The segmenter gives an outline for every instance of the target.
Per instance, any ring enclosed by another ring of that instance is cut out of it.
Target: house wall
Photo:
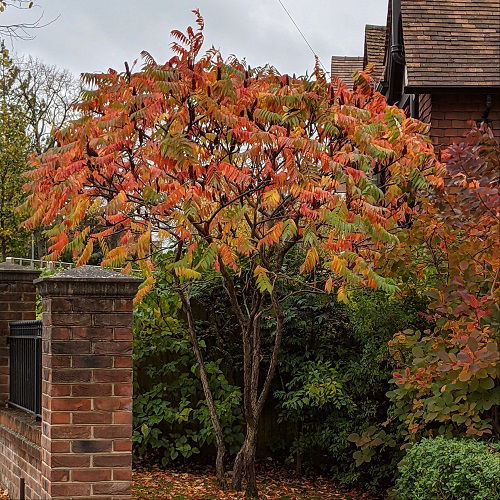
[[[425,99],[420,105],[421,118],[424,122],[430,120],[423,117],[424,111],[430,114],[431,131],[430,135],[435,145],[445,146],[453,142],[459,142],[471,128],[471,121],[479,122],[486,108],[487,93],[478,93],[464,92],[462,93],[435,93],[430,96],[431,103],[427,104]],[[500,91],[490,94],[492,98],[492,107],[488,117],[489,123],[493,130],[495,136],[500,139]]]

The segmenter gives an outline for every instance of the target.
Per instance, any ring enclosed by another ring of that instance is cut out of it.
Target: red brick
[[[95,327],[85,326],[83,327],[77,327],[73,328],[73,338],[85,339],[92,340],[113,340],[113,329],[109,328]]]
[[[115,299],[114,302],[114,309],[115,311],[126,312],[132,312],[133,310],[133,301],[132,301],[128,299]]]
[[[118,424],[132,424],[133,419],[133,415],[132,412],[127,411],[129,412],[113,412],[113,423]]]
[[[63,425],[52,425],[49,432],[50,439],[87,439],[91,437],[91,430],[90,426],[79,426],[71,425],[67,426]]]
[[[72,337],[72,332],[70,328],[64,327],[48,327],[48,337],[53,340],[70,340]]]
[[[104,482],[100,483],[93,484],[92,491],[94,495],[104,494],[111,495],[130,495],[131,491],[131,482]]]
[[[47,388],[45,393],[50,396],[53,397],[61,397],[70,396],[71,394],[71,390],[72,386],[68,384],[54,384],[46,383]]]
[[[73,413],[73,424],[109,424],[113,423],[112,421],[113,413],[109,412],[101,412],[94,411],[90,412],[77,412]],[[124,413],[131,414],[131,412],[126,412]],[[115,423],[121,423],[120,421]]]
[[[90,314],[82,313],[51,313],[51,324],[59,326],[83,326],[91,324],[91,318]]]
[[[127,327],[131,327],[133,318],[131,313],[97,313],[93,315],[93,326],[110,326]]]
[[[111,480],[111,470],[105,469],[87,468],[89,469],[82,469],[72,470],[72,481],[85,482],[90,482],[107,481]]]
[[[69,368],[71,365],[71,360],[70,356],[64,355],[51,355],[48,353],[42,356],[42,366],[49,368]]]
[[[113,443],[113,451],[118,452],[132,451],[132,441],[129,439],[125,440],[114,440]]]
[[[85,356],[72,356],[72,366],[75,368],[111,368],[113,363],[113,358],[110,356],[96,355],[93,354]]]
[[[72,391],[72,396],[86,396],[90,397],[97,396],[112,396],[112,384],[80,384],[78,385],[74,385]]]
[[[49,298],[46,302],[46,310],[51,313],[64,312],[71,312],[71,301],[67,299],[63,298]]]
[[[91,349],[91,345],[89,341],[77,340],[73,340],[69,341],[52,341],[50,347],[50,352],[53,354],[64,354],[68,355],[75,354],[85,354],[90,353]]]
[[[72,442],[72,453],[102,453],[111,451],[112,447],[112,440],[76,440]]]
[[[123,370],[115,369],[109,369],[107,370],[95,370],[93,376],[94,382],[132,382],[132,371],[127,369]]]
[[[69,370],[54,370],[52,374],[52,383],[70,383],[87,382],[91,382],[91,371],[87,370],[78,370],[73,369]]]
[[[132,346],[131,342],[121,341],[112,341],[110,342],[106,341],[101,342],[95,342],[93,345],[93,354],[132,354]]]
[[[54,410],[70,411],[83,410],[91,410],[91,403],[90,399],[78,398],[65,398],[63,399],[53,399],[51,402],[51,409]]]
[[[90,466],[90,456],[71,454],[52,454],[50,460],[49,466],[56,468],[60,467],[62,468],[85,467]]]
[[[53,453],[70,453],[70,442],[66,441],[51,441],[49,446],[50,446],[49,450]]]
[[[102,312],[113,311],[114,300],[112,299],[99,298],[89,297],[75,297],[71,299],[72,305],[72,310],[76,312],[89,312],[87,311],[97,312],[104,311]]]
[[[133,364],[133,360],[132,360],[131,356],[125,356],[123,357],[117,356],[115,357],[114,358],[114,367],[117,368],[132,368]]]
[[[114,384],[113,387],[113,394],[116,396],[132,396],[133,392],[133,387],[131,383],[127,383],[129,384]]]
[[[115,468],[114,470],[113,468],[113,480],[116,481],[131,481],[132,479],[132,470],[129,468],[119,469]]]
[[[94,410],[104,410],[108,411],[119,410],[132,410],[132,402],[131,398],[127,397],[113,397],[109,398],[94,398]]]
[[[93,433],[95,438],[107,438],[111,439],[116,438],[126,438],[131,437],[132,430],[130,425],[110,425],[108,426],[99,427],[95,426],[93,429]]]
[[[69,481],[69,478],[70,474],[68,469],[51,469],[48,475],[48,479],[53,482],[65,482]]]
[[[131,456],[130,452],[125,454],[120,454],[98,455],[93,456],[93,465],[96,467],[131,467]]]
[[[117,340],[127,340],[132,341],[132,337],[133,337],[131,328],[115,328],[114,331],[114,339]]]
[[[78,483],[54,483],[50,485],[50,491],[52,498],[57,497],[67,498],[77,496],[83,496],[91,494],[91,485]]]
[[[67,412],[49,412],[48,418],[45,419],[45,421],[52,425],[57,424],[70,424],[71,422],[71,414]]]

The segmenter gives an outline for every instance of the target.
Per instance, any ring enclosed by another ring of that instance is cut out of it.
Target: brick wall
[[[40,446],[41,436],[40,424],[30,415],[20,410],[1,408],[0,413],[0,482],[9,492],[12,500],[20,499],[24,493],[26,499],[46,500],[41,495],[40,487],[41,483],[41,450]]]
[[[7,487],[13,499],[21,498],[24,485],[25,499],[130,499],[132,448],[132,300],[140,280],[90,266],[84,266],[34,281],[42,298],[43,320],[42,343],[42,425],[24,411],[8,409],[0,409],[0,482]],[[12,292],[7,302],[7,295],[2,295],[0,303],[8,303],[0,313],[3,337],[8,331],[8,320],[33,319],[34,312],[16,309],[11,301],[24,302]],[[17,277],[27,285],[30,280],[19,270],[3,270],[0,264],[0,284],[7,283],[1,290],[11,293],[15,286],[8,280]],[[30,284],[32,288],[26,299],[34,311],[33,273]],[[9,356],[3,356],[3,369]]]
[[[462,93],[447,93],[445,94],[432,94],[431,99],[432,104],[431,115],[431,128],[430,135],[435,145],[447,145],[453,142],[459,142],[471,127],[470,121],[479,121],[486,108],[486,94]],[[500,92],[492,93],[492,107],[488,119],[496,137],[500,139]]]
[[[41,455],[40,444],[41,434],[40,423],[36,421],[34,417],[22,411],[5,407],[9,396],[9,348],[7,342],[10,321],[27,320],[35,320],[35,310],[36,294],[33,280],[38,277],[40,272],[13,264],[0,263],[0,421],[0,483],[9,490],[12,499],[20,499],[24,493],[27,499],[40,499],[40,461]]]

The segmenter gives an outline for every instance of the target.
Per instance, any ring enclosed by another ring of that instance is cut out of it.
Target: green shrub
[[[438,437],[434,439],[425,439],[411,447],[401,464],[399,470],[400,474],[396,484],[397,497],[401,500],[426,500],[430,499],[471,500],[490,500],[500,498],[500,449],[479,441],[469,440],[447,439],[443,437]]]
[[[386,446],[381,453],[373,454],[370,460],[359,464],[356,447],[349,439],[353,433],[368,431],[385,418],[389,404],[386,393],[390,387],[389,380],[393,369],[387,343],[394,333],[411,325],[419,325],[422,320],[418,312],[424,309],[424,305],[417,295],[401,298],[392,298],[380,291],[362,291],[354,294],[348,307],[327,296],[305,294],[294,296],[283,306],[286,331],[280,363],[280,380],[284,386],[274,392],[280,419],[296,432],[290,439],[280,444],[289,461],[297,463],[297,469],[315,469],[346,485],[362,485],[364,489],[374,492],[382,492],[392,485],[401,453],[393,446]]]
[[[133,437],[135,457],[155,460],[164,465],[176,460],[187,459],[210,447],[214,440],[213,430],[199,380],[198,369],[185,327],[179,312],[179,301],[167,279],[159,280],[153,289],[134,310],[134,426]],[[235,452],[243,440],[241,410],[241,393],[238,387],[230,384],[222,372],[220,359],[208,359],[206,365],[217,409],[224,431],[224,437],[230,451]],[[199,344],[205,349],[203,338]]]

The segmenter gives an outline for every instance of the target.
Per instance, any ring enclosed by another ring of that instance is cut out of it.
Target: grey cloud
[[[235,54],[240,58],[245,57],[252,66],[270,63],[283,72],[302,74],[313,67],[313,55],[276,0],[136,0],[37,0],[44,11],[44,19],[50,20],[60,16],[55,22],[37,32],[35,41],[14,41],[15,52],[32,54],[49,63],[67,68],[76,74],[89,71],[103,71],[110,67],[121,69],[125,60],[130,62],[139,57],[140,51],[146,49],[160,61],[170,57],[169,33],[172,28],[183,29],[193,22],[192,9],[199,7],[205,18],[206,49],[213,45],[222,50],[224,55]],[[363,32],[365,24],[384,24],[386,16],[387,0],[283,0],[327,69],[331,55],[361,55],[363,48]],[[27,15],[36,16],[36,12],[30,13],[7,12],[2,14],[1,25]]]

